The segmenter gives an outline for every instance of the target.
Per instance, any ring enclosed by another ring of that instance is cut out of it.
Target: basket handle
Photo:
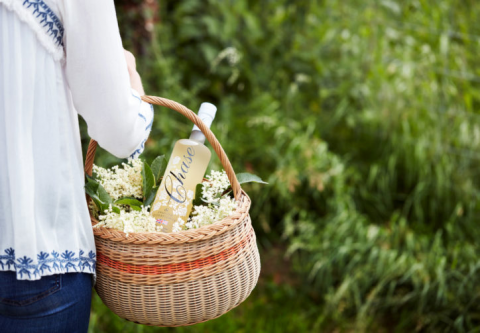
[[[225,152],[213,133],[193,111],[178,103],[168,99],[152,96],[142,96],[142,100],[148,103],[164,106],[178,112],[186,117],[199,127],[204,134],[218,156],[231,184],[235,199],[239,200],[241,196],[241,187],[238,181],[232,166]],[[92,172],[94,159],[97,146],[98,145],[96,141],[92,139],[89,144],[86,156],[85,165],[85,173],[91,176]]]

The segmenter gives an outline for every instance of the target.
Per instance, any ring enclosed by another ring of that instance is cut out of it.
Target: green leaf
[[[90,197],[94,196],[98,196],[97,192],[99,184],[99,183],[93,181],[89,181],[86,185],[85,183],[85,191]]]
[[[85,191],[90,197],[98,208],[100,214],[104,214],[105,210],[108,210],[110,205],[112,205],[112,209],[114,213],[120,214],[120,209],[112,204],[113,200],[100,183],[96,181],[93,177],[86,175],[87,181],[85,185]]]
[[[99,209],[103,212],[103,207],[104,209],[105,204],[100,198],[98,194],[98,190],[99,184],[95,182],[88,182],[85,186],[85,191],[89,196],[95,203]]]
[[[254,182],[264,184],[268,184],[268,183],[264,181],[259,177],[253,174],[247,173],[238,173],[240,174],[236,174],[239,184],[249,183],[250,182]],[[232,192],[232,187],[230,186],[220,195],[223,196],[230,195]]]
[[[115,213],[120,214],[120,210],[117,206],[113,205],[112,206],[113,213],[114,211]],[[108,205],[107,208],[108,210]],[[136,210],[135,208],[134,210]],[[132,208],[133,210],[133,207]]]
[[[111,198],[103,187],[96,181],[92,178],[87,178],[87,182],[85,185],[85,191],[90,197],[94,201],[95,205],[99,208],[100,213],[103,214],[105,210],[107,210],[112,202]],[[117,213],[120,213],[120,209],[112,205],[112,210]]]
[[[144,205],[147,206],[151,206],[155,199],[157,192],[159,188],[159,186],[153,188],[152,189],[149,195],[145,201]]]
[[[98,207],[101,214],[103,214],[105,210],[106,210],[109,208],[109,204],[106,203],[102,201],[99,197],[97,193],[87,193],[94,202],[97,207]]]
[[[166,160],[164,155],[161,155],[154,159],[154,160],[151,165],[151,169],[155,179],[156,183],[160,183],[160,178],[163,174],[165,171],[167,164],[166,165]]]
[[[264,184],[268,184],[268,183],[264,181],[259,177],[253,174],[247,173],[238,173],[240,174],[236,174],[238,182],[241,184],[252,182],[260,183]]]
[[[85,174],[86,178],[88,182],[96,182],[98,183],[96,179],[94,177],[87,174]]]
[[[202,190],[203,186],[202,183],[198,183],[196,187],[195,194],[193,202],[193,205],[196,206],[203,205],[204,203],[204,201],[202,199]]]
[[[149,165],[145,162],[144,162],[142,170],[143,188],[143,192],[144,200],[146,200],[146,199],[150,193],[154,185],[155,179],[151,169],[150,169]]]
[[[133,206],[140,207],[144,204],[143,203],[135,198],[125,197],[126,198],[121,198],[116,200],[114,203],[114,204],[119,205],[127,205],[133,208]]]
[[[113,201],[109,194],[108,193],[101,184],[98,184],[98,187],[97,192],[100,199],[104,202],[108,204],[111,204]]]

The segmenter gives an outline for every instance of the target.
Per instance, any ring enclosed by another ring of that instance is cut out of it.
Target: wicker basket
[[[177,103],[163,98],[145,96],[141,98],[149,103],[165,106],[186,116],[201,129],[217,154],[229,178],[238,205],[234,214],[214,224],[194,230],[183,231],[179,233],[131,233],[127,238],[124,232],[102,227],[93,229],[97,248],[97,280],[95,288],[103,301],[112,311],[121,317],[140,324],[159,326],[184,326],[203,322],[220,316],[236,306],[246,299],[256,285],[260,271],[260,260],[255,235],[249,215],[250,199],[241,188],[225,153],[214,135],[192,111]],[[94,157],[97,144],[92,140],[89,146],[85,166],[86,173],[91,175]],[[91,217],[94,226],[98,221]]]

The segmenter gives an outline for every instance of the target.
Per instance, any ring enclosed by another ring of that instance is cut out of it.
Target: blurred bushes
[[[251,187],[247,189],[253,200],[252,217],[263,247],[286,241],[297,271],[302,275],[310,298],[323,306],[312,324],[316,329],[336,327],[357,332],[386,329],[397,332],[474,332],[480,326],[480,261],[478,257],[479,175],[476,165],[480,157],[480,66],[476,60],[480,50],[480,29],[476,23],[480,13],[480,5],[473,1],[440,0],[378,1],[254,1],[187,0],[160,2],[160,21],[142,46],[144,54],[137,62],[148,93],[173,99],[195,110],[203,100],[215,103],[220,108],[213,129],[237,171],[250,171],[269,181],[269,187]],[[169,151],[174,140],[188,135],[191,126],[181,117],[165,109],[158,109],[152,133],[145,154],[146,159]],[[127,36],[141,36],[142,24],[135,25],[120,11],[125,46],[136,48],[137,41]],[[100,164],[114,162],[107,154],[99,156]],[[220,169],[219,160],[213,160],[211,168]]]

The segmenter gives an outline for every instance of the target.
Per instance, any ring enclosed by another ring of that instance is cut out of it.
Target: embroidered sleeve
[[[101,147],[120,158],[137,157],[142,151],[150,130],[153,117],[151,106],[141,101],[137,93],[132,93],[128,71],[118,27],[113,0],[83,0],[79,1],[63,1],[63,18],[65,30],[66,73],[75,108],[87,123],[89,135],[98,142]]]
[[[152,105],[141,100],[140,96],[136,90],[132,89],[132,95],[139,100],[140,105],[140,109],[138,113],[138,117],[139,117],[143,120],[145,125],[144,134],[144,138],[141,143],[137,146],[135,150],[129,157],[133,159],[137,158],[143,152],[145,143],[147,140],[151,131],[152,126],[153,122],[154,112]]]

